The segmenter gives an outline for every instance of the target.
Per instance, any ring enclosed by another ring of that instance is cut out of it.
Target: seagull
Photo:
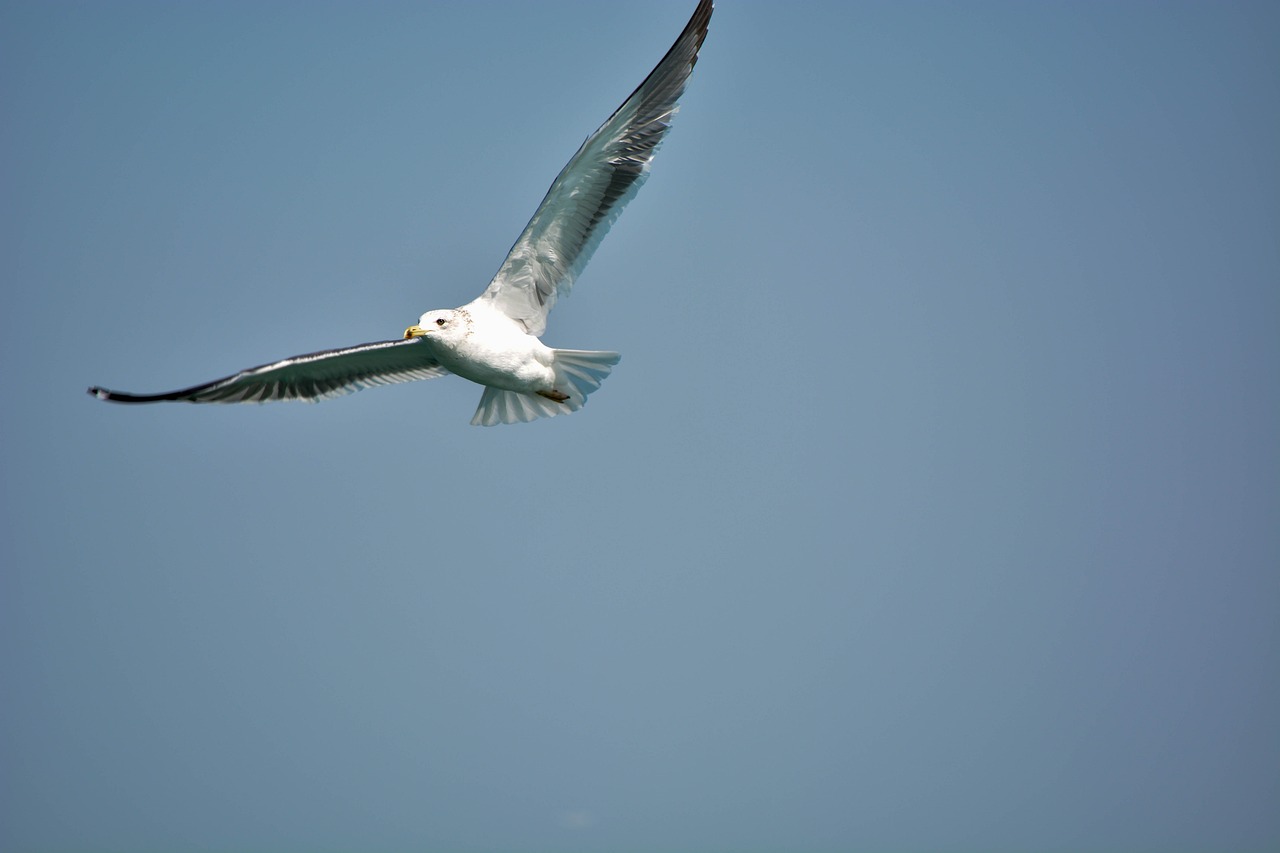
[[[588,138],[561,171],[486,289],[478,298],[459,308],[427,311],[397,339],[304,354],[238,372],[221,379],[168,393],[134,394],[92,386],[87,392],[101,400],[123,403],[178,401],[197,403],[235,403],[286,400],[319,401],[376,386],[436,378],[452,373],[485,387],[471,424],[484,426],[523,422],[578,411],[619,361],[619,353],[551,348],[541,342],[549,312],[559,296],[566,294],[621,211],[643,184],[658,146],[667,133],[708,30],[714,0],[701,0],[672,48],[623,104]]]

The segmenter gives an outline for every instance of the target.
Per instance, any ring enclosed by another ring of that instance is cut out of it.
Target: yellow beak
[[[405,331],[404,336],[405,340],[411,339],[417,337],[425,336],[428,332],[417,325],[409,326]]]

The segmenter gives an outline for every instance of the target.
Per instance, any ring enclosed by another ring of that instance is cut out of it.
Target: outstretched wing
[[[646,177],[655,151],[667,132],[707,32],[713,8],[713,0],[701,0],[691,19],[664,58],[616,112],[587,140],[560,173],[489,286],[477,301],[488,300],[506,315],[522,323],[529,334],[540,335],[545,330],[546,318],[558,295],[565,294],[627,202],[634,196]]]
[[[146,395],[112,391],[96,386],[87,391],[102,400],[125,403],[146,403],[166,401],[181,401],[197,403],[230,403],[302,400],[313,402],[347,394],[370,387],[434,378],[450,372],[437,361],[430,348],[420,339],[378,342],[302,355],[246,370],[219,380],[172,392]]]

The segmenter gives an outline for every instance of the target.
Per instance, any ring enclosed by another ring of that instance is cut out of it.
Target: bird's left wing
[[[428,379],[446,375],[449,371],[439,364],[429,346],[419,339],[377,342],[301,355],[242,371],[231,376],[177,391],[147,395],[112,391],[94,385],[87,392],[103,400],[125,403],[146,403],[166,401],[181,401],[197,403],[230,403],[302,400],[314,402],[376,386]]]
[[[714,0],[701,0],[691,18],[669,52],[617,111],[587,140],[559,174],[487,289],[477,301],[487,300],[506,315],[522,323],[528,333],[539,336],[545,330],[546,318],[558,295],[565,294],[623,208],[644,182],[657,147],[667,133],[707,32]]]

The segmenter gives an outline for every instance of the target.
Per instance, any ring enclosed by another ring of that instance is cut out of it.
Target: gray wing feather
[[[173,392],[143,395],[112,391],[95,386],[88,389],[89,393],[103,400],[126,403],[145,403],[167,401],[181,401],[199,403],[233,403],[293,400],[317,401],[347,394],[370,387],[428,379],[446,375],[449,371],[439,364],[429,346],[419,339],[377,342],[301,355],[246,370],[221,379]]]
[[[613,222],[644,181],[657,148],[668,131],[707,32],[713,8],[713,0],[702,0],[678,39],[659,64],[621,106],[583,145],[560,173],[482,297],[511,318],[521,322],[529,334],[540,335],[545,329],[546,317],[559,295],[566,294]]]

